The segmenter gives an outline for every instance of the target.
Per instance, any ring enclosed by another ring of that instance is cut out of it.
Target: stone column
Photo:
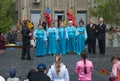
[[[21,7],[20,0],[18,0],[17,3],[19,5],[15,5],[17,6],[18,14],[18,21],[21,21]]]
[[[27,0],[27,19],[30,20],[30,0]]]
[[[28,5],[29,1],[28,3],[29,0],[21,0],[22,8],[22,20],[24,20],[28,19]]]

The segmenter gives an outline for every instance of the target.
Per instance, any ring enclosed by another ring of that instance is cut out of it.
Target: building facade
[[[36,28],[39,22],[40,19],[41,21],[45,20],[44,14],[43,13],[46,9],[48,6],[51,12],[50,15],[52,20],[55,20],[55,26],[59,25],[58,24],[57,20],[58,21],[65,19],[67,22],[67,16],[66,14],[70,9],[72,6],[74,10],[75,21],[76,19],[76,24],[78,25],[79,20],[82,19],[84,20],[85,24],[86,25],[88,17],[89,17],[89,11],[91,0],[18,0],[16,1],[17,7],[16,7],[18,11],[18,20],[22,20],[24,19],[31,20],[34,24],[34,25]]]

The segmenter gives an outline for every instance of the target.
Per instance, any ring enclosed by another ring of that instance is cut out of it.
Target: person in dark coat
[[[47,24],[46,21],[43,21],[42,24],[42,26],[46,32],[46,30],[47,26],[46,28]]]
[[[30,52],[30,38],[32,35],[29,30],[28,27],[28,22],[26,21],[24,21],[24,25],[23,25],[21,33],[22,33],[22,40],[23,44],[22,49],[22,54],[21,59],[24,60],[25,58],[26,53],[27,55],[27,60],[32,60],[34,59],[31,59]]]
[[[7,40],[9,44],[15,44],[16,37],[16,33],[13,31],[11,29],[7,35]]]
[[[0,32],[0,54],[2,54],[6,52],[4,51],[5,49],[5,42],[3,34]]]
[[[99,18],[99,22],[98,20],[99,24],[97,26],[97,35],[99,47],[100,54],[103,55],[105,54],[105,36],[106,28],[106,24],[103,23],[104,19],[103,18]]]
[[[87,40],[88,46],[88,50],[89,54],[96,54],[96,27],[97,29],[96,24],[93,24],[93,19],[92,21],[90,18],[89,23],[86,27],[88,37]]]
[[[50,78],[51,77],[48,77],[46,73],[46,69],[47,69],[45,64],[38,64],[37,67],[37,72],[32,75],[29,77],[29,81],[51,81]]]

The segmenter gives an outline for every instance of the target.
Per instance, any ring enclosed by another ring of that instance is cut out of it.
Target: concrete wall
[[[30,19],[30,11],[39,10],[43,13],[44,9],[45,10],[48,6],[52,12],[51,11],[51,16],[53,19],[54,15],[54,11],[57,11],[55,10],[60,11],[61,11],[61,10],[65,12],[65,13],[71,8],[69,7],[73,7],[75,11],[74,13],[76,16],[76,12],[79,10],[80,11],[87,11],[87,13],[89,9],[88,8],[88,4],[89,6],[88,1],[89,0],[40,0],[40,4],[35,4],[34,5],[33,0],[17,0],[17,4],[20,4],[18,8],[19,17],[19,19],[21,15],[21,20],[24,16],[25,19]],[[44,16],[42,16],[42,19],[44,19]],[[66,16],[65,17],[66,19]]]

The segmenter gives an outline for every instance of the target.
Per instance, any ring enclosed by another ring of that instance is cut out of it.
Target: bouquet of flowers
[[[108,73],[106,70],[107,69],[101,68],[99,72],[101,75],[104,75]]]

